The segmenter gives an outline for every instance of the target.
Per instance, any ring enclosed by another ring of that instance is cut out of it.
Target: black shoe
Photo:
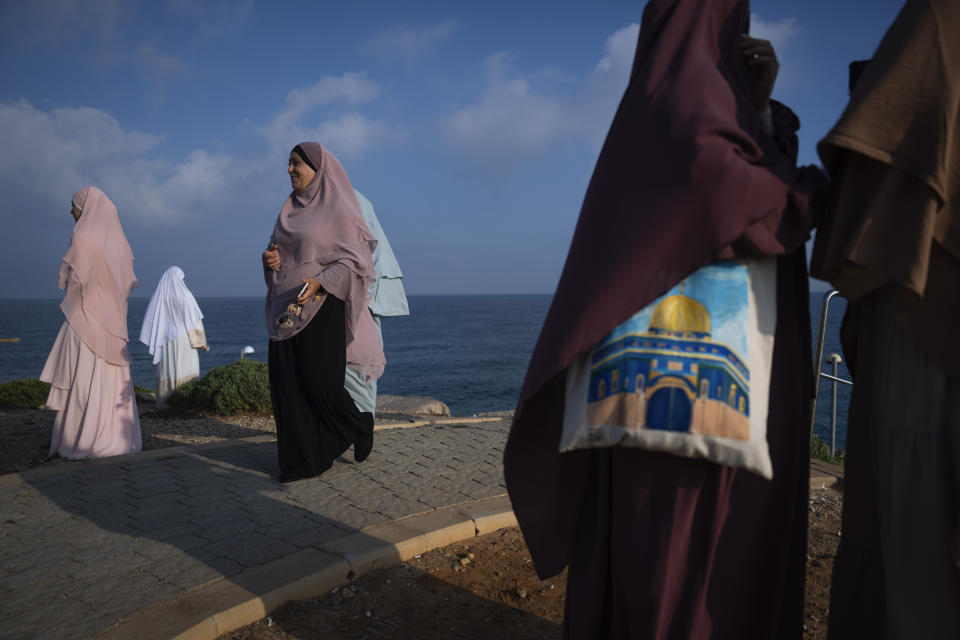
[[[363,436],[362,436],[360,440],[354,444],[354,458],[357,463],[362,462],[368,457],[372,450],[373,444],[373,432]]]

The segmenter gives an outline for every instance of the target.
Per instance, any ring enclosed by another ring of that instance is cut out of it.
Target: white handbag
[[[773,474],[766,437],[770,377],[776,321],[776,257],[716,262],[698,270],[624,322],[568,368],[565,411],[560,450],[620,446],[669,452],[684,457],[704,458],[721,465],[746,468],[770,480]]]

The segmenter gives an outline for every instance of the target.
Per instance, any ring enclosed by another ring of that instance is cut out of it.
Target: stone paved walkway
[[[485,419],[429,418],[409,428],[376,431],[374,452],[362,465],[343,458],[319,478],[286,485],[276,482],[276,441],[269,435],[208,445],[174,447],[114,458],[63,463],[0,478],[0,639],[52,638],[57,639],[91,638],[108,631],[111,637],[129,637],[126,630],[135,619],[157,638],[178,635],[148,625],[171,616],[191,617],[177,603],[204,600],[203,591],[225,586],[227,607],[257,594],[258,573],[273,573],[271,589],[283,575],[300,576],[289,566],[307,558],[328,557],[330,551],[362,530],[419,514],[440,528],[457,525],[463,518],[439,511],[455,505],[461,513],[481,506],[474,502],[505,494],[501,463],[510,417],[489,417]],[[811,461],[811,487],[831,486],[843,478],[841,468]],[[215,638],[218,625],[211,623],[188,637]],[[265,614],[255,607],[242,612],[243,624]],[[207,615],[219,610],[206,599]],[[153,618],[133,615],[145,610],[154,612]]]
[[[461,424],[432,422],[419,427],[376,432],[374,451],[363,464],[352,463],[352,450],[319,478],[286,485],[276,482],[276,444],[269,436],[194,447],[178,447],[107,459],[76,462],[0,477],[0,638],[91,638],[140,610],[174,599],[201,586],[374,525],[452,505],[504,494],[501,460],[510,419],[489,422]]]

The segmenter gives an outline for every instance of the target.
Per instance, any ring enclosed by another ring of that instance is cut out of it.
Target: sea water
[[[446,402],[454,416],[513,409],[531,354],[551,300],[551,295],[409,296],[411,316],[382,319],[387,367],[379,383],[380,394],[430,396]],[[38,378],[63,319],[58,300],[0,300],[0,338],[20,337],[19,343],[0,343],[0,383],[19,378]],[[245,357],[266,361],[268,341],[265,328],[263,297],[248,298],[198,298],[211,351],[199,353],[201,373],[239,358],[243,347],[252,346],[255,352]],[[155,385],[155,368],[145,345],[137,341],[148,298],[131,298],[127,315],[134,384],[153,389]],[[836,298],[831,305],[822,371],[830,373],[827,356],[831,353],[843,354],[839,344],[839,327],[844,308],[844,300]],[[821,381],[815,433],[829,443],[830,405],[830,381]],[[837,447],[844,447],[850,388],[842,384],[838,389]],[[811,324],[815,337],[822,292],[811,294]],[[840,377],[850,378],[844,364],[840,366]]]

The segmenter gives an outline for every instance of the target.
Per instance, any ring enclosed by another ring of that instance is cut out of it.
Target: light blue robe
[[[409,308],[402,282],[403,275],[393,251],[376,215],[372,204],[360,192],[355,190],[365,222],[378,243],[372,254],[377,279],[369,287],[370,298],[369,309],[378,330],[382,345],[381,317],[400,316],[409,315]],[[360,411],[375,413],[377,384],[375,379],[368,382],[363,380],[361,374],[347,364],[345,375],[345,386]]]

